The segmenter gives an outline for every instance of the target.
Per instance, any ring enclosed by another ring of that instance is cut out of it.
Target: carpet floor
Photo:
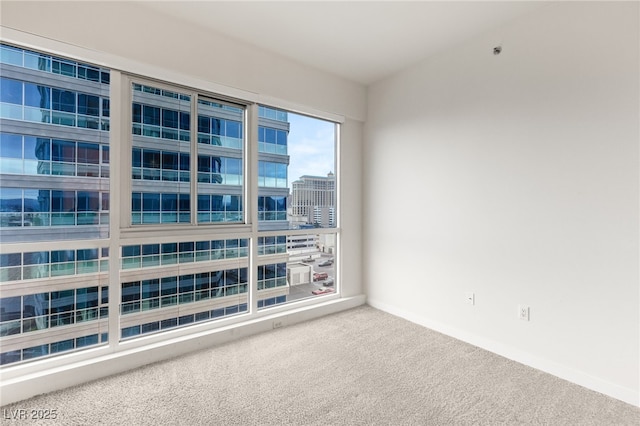
[[[40,424],[87,425],[455,425],[640,425],[640,409],[438,333],[367,306],[363,306],[315,320],[278,329],[103,379],[2,407],[5,414],[17,409],[57,409],[57,420],[42,420]],[[32,420],[21,421],[3,419],[1,424],[39,424]]]

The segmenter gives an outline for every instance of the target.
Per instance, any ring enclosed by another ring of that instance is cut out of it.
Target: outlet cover
[[[472,292],[466,292],[465,295],[466,300],[468,304],[473,305],[475,304],[475,294]]]
[[[529,321],[530,317],[530,310],[529,306],[523,305],[518,305],[518,318],[524,321]]]

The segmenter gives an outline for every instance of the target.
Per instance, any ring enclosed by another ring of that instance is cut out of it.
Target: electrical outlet
[[[525,321],[529,321],[530,317],[529,308],[529,306],[523,305],[518,305],[518,315],[519,319]]]
[[[281,328],[283,326],[282,321],[274,321],[272,325],[273,329]]]
[[[475,304],[475,294],[472,292],[466,292],[465,295],[466,300],[468,304],[473,305]]]

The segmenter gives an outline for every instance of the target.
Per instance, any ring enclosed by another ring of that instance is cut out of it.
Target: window
[[[258,238],[258,253],[261,258],[258,274],[259,309],[336,292],[335,275],[336,232],[331,229],[336,227],[335,138],[336,131],[334,123],[261,106],[259,136],[264,129],[265,145],[259,150],[264,161],[259,161],[258,176],[258,216],[261,231],[269,236]],[[287,134],[283,139],[286,149],[279,153],[267,146],[277,140],[278,131]],[[285,230],[296,232],[274,232]]]
[[[152,81],[81,62],[0,44],[0,121],[0,238],[0,284],[3,290],[0,299],[0,367],[92,348],[120,351],[120,341],[144,344],[140,336],[158,335],[195,325],[224,323],[261,315],[261,311],[297,302],[339,294],[335,267],[338,233],[336,203],[336,124],[240,99],[232,99],[165,82]],[[118,115],[111,116],[110,79],[129,89],[130,98],[114,108]],[[110,146],[111,119],[127,132],[129,138],[116,137],[118,146]],[[111,197],[115,197],[117,209],[111,210]]]
[[[220,102],[192,93],[186,93],[133,82],[132,87],[132,212],[131,225],[179,223],[183,224],[240,223],[244,222],[243,196],[244,192],[243,166],[244,156],[244,124],[245,108]],[[197,117],[191,117],[192,100],[197,98]],[[191,128],[197,129],[197,144],[191,144]],[[162,181],[152,193],[147,181]],[[190,183],[193,178],[197,183],[197,190],[193,194]],[[191,167],[191,157],[196,158],[196,168]],[[191,214],[194,207],[198,214]]]
[[[200,97],[197,105],[198,115],[198,125],[197,162],[198,166],[197,177],[197,221],[202,224],[213,223],[244,223],[244,134],[245,109],[240,107],[222,103],[208,98]]]

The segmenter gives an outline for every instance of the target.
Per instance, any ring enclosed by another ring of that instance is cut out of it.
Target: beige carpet
[[[101,380],[7,406],[2,410],[55,408],[59,412],[57,421],[44,421],[40,424],[89,425],[97,424],[112,425],[463,425],[468,424],[499,425],[535,424],[554,425],[640,425],[640,409],[503,358],[364,305],[355,309],[255,336]],[[3,425],[22,423],[3,419]],[[30,420],[22,424],[38,424]]]

